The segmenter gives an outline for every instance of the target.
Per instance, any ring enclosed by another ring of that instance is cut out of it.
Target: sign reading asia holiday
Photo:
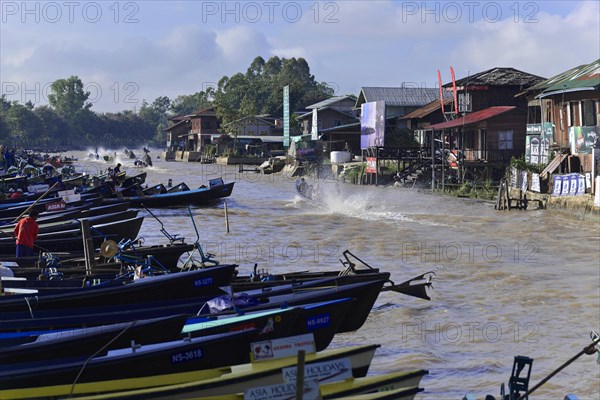
[[[352,365],[350,359],[346,357],[336,360],[327,361],[305,364],[304,378],[307,380],[315,380],[321,383],[336,381],[352,378]],[[297,366],[283,368],[282,371],[283,381],[289,383],[297,382],[296,381]]]

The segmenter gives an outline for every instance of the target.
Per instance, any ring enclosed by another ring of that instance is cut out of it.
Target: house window
[[[579,115],[579,103],[577,102],[569,102],[569,112],[568,117],[569,115],[569,121],[568,119],[569,126],[580,126]]]
[[[513,131],[498,131],[499,150],[512,150],[513,148]]]
[[[211,125],[211,121],[202,121],[202,129],[211,129],[212,123]]]
[[[342,126],[341,125],[341,120],[337,119],[335,120],[334,121],[334,127]]]
[[[585,100],[582,102],[583,108],[583,119],[582,126],[593,126],[597,125],[596,112],[596,100]]]

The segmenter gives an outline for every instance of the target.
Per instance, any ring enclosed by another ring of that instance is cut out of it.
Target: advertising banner
[[[361,149],[365,149],[371,147],[384,147],[385,125],[385,101],[375,101],[361,104]]]
[[[285,86],[283,90],[283,119],[284,137],[283,144],[285,148],[289,147],[290,143],[290,123],[289,100],[289,86]]]
[[[569,140],[571,148],[571,152],[574,154],[592,154],[592,149],[597,139],[600,135],[600,126],[588,126],[584,127],[578,126],[569,127]]]
[[[366,168],[365,172],[368,173],[377,173],[377,169],[376,167],[377,163],[377,159],[374,157],[367,157],[366,160]]]
[[[550,123],[545,123],[543,124],[527,124],[526,129],[526,143],[525,158],[527,163],[534,164],[548,164],[548,158],[549,146],[554,142],[554,125]]]

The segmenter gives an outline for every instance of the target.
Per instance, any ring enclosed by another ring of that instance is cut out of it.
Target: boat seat
[[[528,393],[529,389],[529,383],[533,359],[523,356],[515,356],[511,376],[508,385],[510,399],[517,399],[524,393]],[[527,367],[526,373],[522,371]],[[528,400],[528,395],[524,397]]]

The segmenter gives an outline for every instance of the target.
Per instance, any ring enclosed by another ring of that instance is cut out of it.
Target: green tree
[[[69,126],[58,114],[55,110],[47,106],[41,106],[34,109],[33,113],[40,119],[42,128],[41,135],[43,144],[49,146],[52,144],[64,146],[67,143],[61,143],[62,139],[69,136]]]
[[[5,114],[7,123],[10,133],[8,141],[12,146],[20,146],[27,147],[36,146],[42,144],[41,140],[43,128],[42,121],[27,107],[14,101],[9,109]]]
[[[259,114],[265,114],[280,116],[283,110],[282,97],[282,87],[290,85],[290,106],[291,110],[302,109],[308,105],[325,99],[333,95],[333,90],[324,83],[320,83],[315,80],[305,59],[301,58],[293,58],[287,59],[273,56],[266,63],[262,57],[256,57],[247,70],[245,74],[237,73],[230,77],[225,76],[219,81],[214,98],[215,109],[224,124],[249,116]]]
[[[170,105],[169,110],[173,115],[184,115],[189,114],[200,109],[206,108],[212,106],[212,103],[207,92],[201,91],[190,95],[182,95],[178,96],[172,101]]]
[[[76,76],[72,76],[67,79],[60,79],[52,83],[51,88],[52,93],[48,97],[50,106],[55,109],[58,113],[60,115],[68,120],[72,119],[79,110],[91,108],[92,104],[86,102],[91,92],[84,91],[84,86],[81,80]]]

